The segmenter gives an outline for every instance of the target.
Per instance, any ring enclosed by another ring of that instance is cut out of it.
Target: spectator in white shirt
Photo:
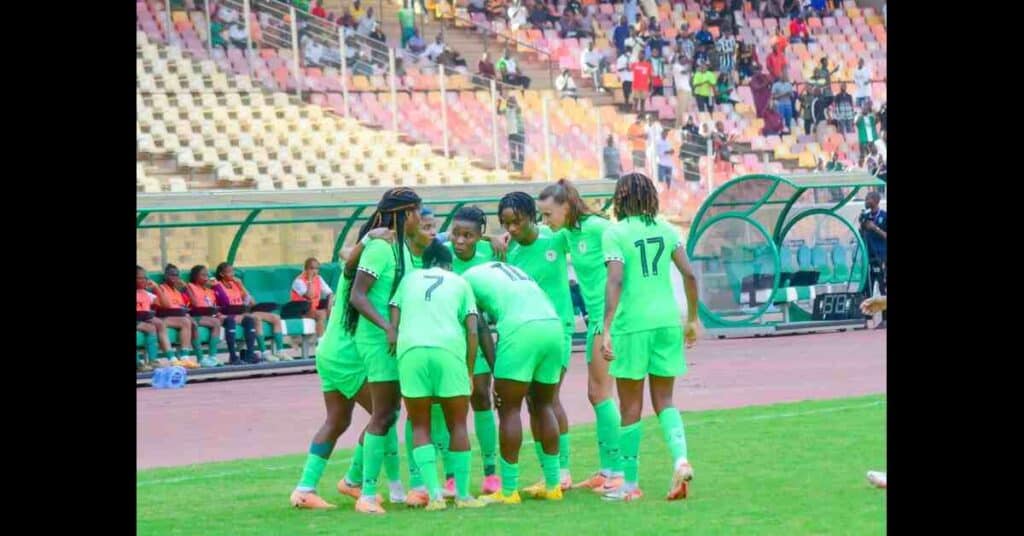
[[[238,12],[234,9],[226,5],[221,4],[217,12],[217,16],[223,23],[227,25],[236,22],[239,18]]]
[[[368,7],[365,16],[358,22],[357,33],[364,36],[369,36],[376,24],[374,16],[374,7]]]
[[[656,170],[655,163],[658,162],[659,156],[657,149],[657,145],[662,136],[663,128],[655,113],[649,113],[647,116],[647,121],[645,125],[645,129],[647,138],[647,161],[651,163],[650,167],[652,176]]]
[[[556,79],[554,84],[557,91],[559,92],[559,96],[563,98],[568,97],[577,98],[577,88],[568,69],[564,69],[560,75]]]
[[[526,25],[527,21],[527,9],[521,4],[519,0],[514,0],[507,9],[507,15],[509,23],[509,28],[514,31]]]
[[[605,91],[602,82],[602,77],[607,66],[607,63],[602,53],[594,49],[594,42],[590,40],[586,49],[581,52],[581,72],[583,76],[592,76],[594,87],[601,92]]]
[[[434,42],[427,46],[425,53],[426,57],[432,62],[436,62],[438,56],[443,52],[445,47],[442,35],[438,34]]]
[[[870,85],[871,79],[871,72],[862,57],[858,62],[858,67],[854,73],[855,89],[854,98],[857,109],[861,109],[864,103],[870,101],[871,93],[871,89]]]
[[[660,133],[656,146],[656,150],[658,159],[658,173],[657,178],[658,182],[664,182],[667,189],[671,190],[671,183],[673,170],[674,166],[673,157],[674,152],[667,138],[670,131],[669,129],[663,129]]]
[[[689,110],[692,97],[692,91],[690,83],[691,74],[689,64],[686,58],[681,54],[676,54],[672,69],[676,101],[676,126],[681,127],[684,122],[684,117]]]
[[[626,47],[616,60],[616,70],[622,86],[624,101],[627,106],[630,102],[630,98],[632,87],[633,76],[630,67],[631,62],[630,57],[632,53],[631,47]]]
[[[245,28],[242,24],[235,23],[230,26],[228,30],[228,38],[231,43],[239,48],[243,49],[247,48],[247,36]]]
[[[324,47],[309,37],[304,35],[303,39],[304,43],[304,57],[307,68],[309,66],[321,67],[324,50]]]

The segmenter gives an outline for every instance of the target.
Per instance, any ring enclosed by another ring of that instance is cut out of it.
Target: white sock
[[[631,492],[637,488],[638,484],[634,482],[624,482],[624,483],[621,489],[623,493],[626,493]]]
[[[570,477],[570,473],[569,469],[563,468],[561,469],[560,470],[560,477],[563,479]]]
[[[389,482],[389,491],[391,495],[396,497],[405,495],[405,491],[403,485],[400,480],[393,482]]]
[[[675,470],[679,470],[682,465],[688,463],[688,460],[685,458],[681,458],[677,460],[676,461],[674,465]]]
[[[315,488],[311,487],[300,486],[296,486],[296,491],[303,493],[315,492]]]

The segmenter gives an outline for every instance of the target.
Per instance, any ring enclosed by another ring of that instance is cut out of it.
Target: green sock
[[[274,348],[275,352],[283,351],[284,347],[284,337],[283,333],[273,333]]]
[[[559,436],[559,465],[561,470],[569,470],[570,450],[570,436],[568,432]]]
[[[405,447],[407,455],[409,479],[409,486],[414,489],[424,486],[423,476],[414,456],[415,447],[414,446],[414,435],[411,421],[407,418],[405,426]]]
[[[386,439],[384,457],[383,462],[384,470],[389,482],[400,482],[400,463],[398,445],[398,438],[397,425],[392,425],[385,436]]]
[[[543,464],[544,454],[542,444],[538,438],[534,438],[533,441],[534,449],[539,463]]]
[[[435,446],[441,454],[446,478],[452,477],[454,474],[449,452],[450,440],[450,434],[448,430],[440,404],[433,404],[431,407],[431,439]]]
[[[452,462],[457,495],[458,499],[465,499],[470,497],[470,477],[471,451],[468,450],[464,451],[451,451],[450,456]]]
[[[261,336],[257,336],[257,345],[260,352],[262,353],[266,351],[266,344],[265,337]]]
[[[641,436],[641,432],[640,421],[621,428],[621,438],[622,466],[624,473],[624,479],[626,483],[634,484],[638,484],[639,460],[639,449]]]
[[[160,357],[162,358],[171,359],[175,357],[175,354],[173,349],[171,349],[165,352],[160,352]]]
[[[518,463],[508,463],[503,457],[499,457],[500,462],[502,482],[502,491],[503,495],[508,496],[517,491],[518,487],[519,470]]]
[[[419,467],[431,499],[434,499],[442,497],[441,485],[438,477],[436,462],[436,451],[434,445],[429,444],[416,447],[412,450],[415,464]]]
[[[597,420],[597,432],[599,447],[599,457],[602,471],[623,471],[620,449],[620,435],[621,417],[614,399],[610,398],[594,406]]]
[[[357,443],[356,447],[355,447],[351,464],[345,478],[348,484],[353,485],[361,485],[363,481],[363,472],[364,448],[363,444]]]
[[[546,488],[551,489],[560,485],[560,477],[559,454],[548,454],[541,451],[541,465]]]
[[[209,357],[215,358],[218,352],[219,345],[220,343],[220,339],[215,337],[211,337],[209,343],[208,347],[209,353],[208,352]]]
[[[377,494],[377,485],[382,463],[385,455],[387,439],[385,435],[376,435],[366,431],[364,438],[364,458],[363,479],[362,496],[365,497],[375,498]]]
[[[677,462],[681,459],[687,459],[687,447],[683,423],[679,410],[673,406],[664,410],[657,415],[666,441],[673,457],[673,462]]]
[[[479,411],[473,410],[474,418],[475,430],[478,440],[483,461],[484,475],[489,476],[495,473],[497,445],[497,431],[494,413],[492,409]]]
[[[178,352],[179,359],[180,358],[186,358],[191,356],[193,352],[193,348],[180,348]]]
[[[155,360],[158,355],[158,340],[156,334],[145,334],[145,340],[146,360],[151,361]]]
[[[334,443],[311,443],[309,451],[298,486],[301,491],[314,491],[321,477],[333,449]]]

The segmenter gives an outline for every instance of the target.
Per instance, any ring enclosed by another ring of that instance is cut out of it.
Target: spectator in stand
[[[763,113],[770,106],[772,79],[770,75],[762,71],[757,71],[751,79],[749,83],[753,98],[757,117],[763,117]]]
[[[154,304],[156,300],[157,285],[147,277],[146,272],[142,267],[137,265],[137,330],[145,334],[146,359],[137,364],[137,372],[144,372],[153,370],[152,363],[159,363],[163,360],[173,356],[171,347],[164,322],[153,315]],[[174,365],[178,364],[177,359],[173,357]],[[144,320],[139,319],[142,317],[149,317]],[[156,353],[159,346],[160,354]]]
[[[657,181],[665,183],[666,190],[670,190],[674,165],[673,156],[675,152],[667,138],[671,129],[663,129],[656,144],[656,149],[658,166]]]
[[[310,0],[292,0],[292,4],[296,9],[298,11],[305,12],[309,12],[310,8]]]
[[[871,96],[871,72],[865,63],[864,58],[858,59],[858,67],[854,73],[855,91],[854,95],[855,99],[855,104],[858,109],[862,107],[864,103],[870,100]]]
[[[652,85],[653,68],[646,56],[641,56],[640,60],[636,62],[631,66],[633,79],[632,94],[634,102],[634,112],[641,113],[645,110],[646,101],[649,97]]]
[[[681,26],[676,38],[676,45],[678,50],[678,54],[683,57],[687,64],[692,67],[695,55],[695,45],[694,40],[689,31],[688,26],[685,22]]]
[[[835,107],[835,116],[840,132],[844,134],[853,132],[853,122],[855,115],[855,110],[853,98],[846,90],[846,82],[840,83],[840,92],[833,98],[833,103]]]
[[[450,69],[460,72],[465,72],[467,67],[467,62],[460,54],[449,46],[445,45],[444,49],[440,55],[438,55],[436,63]]]
[[[514,96],[510,96],[506,103],[505,110],[507,131],[509,140],[509,151],[513,170],[520,173],[524,170],[525,152],[525,131],[522,113]]]
[[[602,154],[603,158],[604,176],[606,179],[617,180],[622,174],[620,154],[615,144],[613,135],[609,134],[607,138],[607,142]]]
[[[766,66],[769,74],[772,78],[774,80],[781,78],[782,74],[788,70],[788,61],[785,56],[783,47],[776,45],[773,50],[769,55],[766,61]]]
[[[407,7],[404,7],[398,10],[397,15],[401,30],[401,47],[406,48],[408,43],[417,33],[415,27],[415,15],[412,9]]]
[[[327,19],[327,12],[325,8],[320,4],[322,3],[314,1],[310,2],[311,7],[309,11],[311,15],[322,18]]]
[[[567,12],[576,15],[580,15],[584,12],[580,0],[567,0],[566,4],[563,12]]]
[[[166,327],[179,329],[179,357],[180,365],[186,368],[199,368],[200,364],[195,360],[193,349],[198,336],[198,327],[188,313],[190,303],[187,296],[184,292],[185,284],[180,277],[178,268],[172,264],[168,264],[164,270],[164,281],[156,287],[156,302],[158,314],[164,311],[169,315],[162,318]]]
[[[340,25],[350,29],[355,27],[356,23],[349,7],[345,6],[342,11],[342,15],[339,18],[338,22]],[[398,15],[401,26],[402,23],[402,10],[399,10]],[[404,46],[404,42],[405,38],[403,38],[402,46]],[[402,26],[402,27],[404,31],[404,26]]]
[[[369,34],[369,38],[382,43],[386,41],[386,35],[381,31],[379,21],[374,27],[373,31]]]
[[[735,58],[737,46],[737,42],[732,33],[725,33],[718,41],[715,45],[719,56],[719,71],[723,73],[732,73],[735,63]]]
[[[619,24],[613,29],[613,41],[616,47],[618,55],[622,55],[626,49],[625,41],[630,36],[630,28],[625,15],[620,18]]]
[[[688,115],[686,122],[681,128],[681,130],[684,136],[685,140],[687,136],[692,137],[699,135],[699,130],[697,126],[694,122],[694,119],[692,115]]]
[[[487,14],[486,4],[485,0],[468,0],[467,10],[469,14],[478,13]]]
[[[825,171],[830,172],[841,172],[845,170],[845,165],[839,160],[839,156],[838,152],[833,151],[831,155],[829,162],[825,165]]]
[[[427,46],[424,52],[425,56],[432,62],[436,62],[439,55],[443,52],[445,47],[442,34],[438,34],[436,37],[434,42]]]
[[[242,358],[243,362],[257,363],[261,361],[274,362],[289,359],[281,354],[284,346],[281,316],[270,312],[250,311],[236,316],[236,323],[242,325],[248,350],[248,355]],[[254,305],[255,300],[239,279],[235,278],[233,266],[225,262],[218,265],[215,271],[215,277],[219,283],[214,288],[217,298],[218,306],[222,308],[229,306]],[[271,325],[273,337],[273,345],[270,352],[266,351],[263,329],[264,322]],[[255,350],[253,345],[249,341],[251,337],[259,351]]]
[[[712,135],[714,154],[717,160],[724,162],[729,162],[732,154],[732,143],[735,138],[735,134],[729,134],[725,132],[724,122],[718,120],[715,124],[715,131]]]
[[[228,40],[236,47],[244,50],[247,48],[248,44],[247,34],[243,25],[238,23],[234,23],[229,28],[227,34]]]
[[[783,0],[762,0],[761,7],[761,18],[782,18],[786,12],[786,10],[783,5]]]
[[[487,0],[487,16],[488,20],[500,19],[504,20],[506,16],[506,0]]]
[[[577,87],[571,76],[569,69],[563,69],[560,75],[555,79],[554,85],[561,99],[566,97],[577,98]]]
[[[811,42],[808,28],[803,19],[799,15],[790,21],[789,28],[790,35],[789,39],[791,43],[809,43]]]
[[[693,92],[697,101],[698,110],[702,112],[712,113],[713,109],[713,100],[715,89],[717,82],[717,76],[708,67],[708,63],[701,63],[698,67],[698,71],[693,77],[692,82]]]
[[[527,22],[527,8],[521,4],[520,0],[513,0],[509,5],[507,9],[507,16],[509,28],[514,31],[526,26]]]
[[[812,85],[804,83],[803,86],[803,91],[799,96],[797,103],[799,106],[799,113],[803,123],[803,127],[805,135],[809,135],[813,132],[814,122],[813,104],[816,97],[812,90]]]
[[[191,269],[185,291],[191,306],[190,313],[200,326],[207,327],[210,331],[210,338],[208,344],[208,355],[200,359],[200,364],[204,367],[213,367],[220,366],[217,356],[223,328],[227,335],[228,346],[230,357],[228,362],[236,365],[239,361],[235,346],[235,322],[233,317],[221,315],[216,309],[216,297],[212,289],[215,284],[210,278],[206,267],[202,265],[196,265]],[[196,348],[197,355],[201,349]]]
[[[607,69],[607,61],[602,53],[594,48],[594,41],[590,41],[586,49],[582,51],[580,61],[582,76],[591,76],[595,88],[602,93],[606,91],[603,85],[603,77],[604,73]]]
[[[223,4],[219,4],[215,13],[215,18],[220,20],[224,25],[235,23],[240,17],[239,12],[227,5]]]
[[[887,177],[887,172],[884,157],[879,153],[877,145],[873,144],[868,144],[868,151],[861,166],[865,170],[872,175],[886,181]]]
[[[782,52],[784,53],[789,44],[789,40],[785,34],[782,24],[775,29],[775,37],[771,44],[774,50],[775,47],[781,48]]]
[[[814,95],[814,99],[812,102],[812,119],[814,132],[818,132],[820,126],[823,122],[827,123],[829,119],[829,113],[832,103],[832,97],[825,95],[821,87],[815,86],[812,91]]]
[[[495,65],[490,60],[487,52],[483,52],[478,63],[478,76],[488,80],[497,80],[497,75],[495,69]],[[485,85],[489,85],[489,82],[480,82]]]
[[[657,173],[657,164],[659,160],[659,154],[657,147],[659,140],[664,129],[659,120],[656,113],[648,113],[646,117],[645,127],[647,160],[652,166],[648,174],[655,177]]]
[[[694,39],[697,49],[697,53],[702,53],[704,58],[707,58],[710,51],[714,46],[714,39],[708,28],[707,23],[702,23],[701,29],[694,35]]]
[[[813,71],[812,80],[822,86],[823,94],[830,97],[832,96],[831,80],[831,76],[839,70],[839,66],[837,66],[833,69],[829,70],[827,57],[822,57],[818,67]]]
[[[357,28],[356,32],[360,35],[364,36],[368,36],[376,25],[376,21],[374,15],[374,7],[368,7],[364,16],[360,19],[358,19]]]
[[[786,132],[790,132],[793,115],[793,100],[794,86],[789,81],[788,73],[783,72],[781,77],[772,85],[772,97],[776,110],[783,116]]]
[[[631,104],[632,76],[632,71],[630,67],[630,55],[633,51],[627,48],[618,57],[616,61],[616,70],[623,90],[624,102],[627,106]]]
[[[874,146],[877,139],[879,139],[878,132],[877,118],[871,109],[870,102],[866,102],[862,107],[860,111],[855,118],[854,122],[857,130],[860,153],[862,157],[867,154],[869,146]]]
[[[518,70],[516,62],[508,48],[506,48],[503,56],[498,62],[496,66],[498,71],[502,75],[502,79],[505,83],[513,85],[518,85],[528,90],[531,81],[529,77],[520,74]]]
[[[652,87],[651,96],[655,95],[664,96],[664,83],[666,71],[664,58],[662,56],[660,47],[653,47],[651,51],[650,60],[652,71]]]
[[[638,4],[638,0],[623,0],[623,12],[627,19],[628,22],[631,26],[637,23],[639,10]]]
[[[211,40],[211,45],[214,47],[219,47],[227,51],[227,46],[225,36],[225,31],[223,23],[214,18],[210,24]]]
[[[826,0],[810,0],[810,9],[814,16],[821,17],[828,16],[827,4]]]
[[[353,18],[357,23],[361,20],[368,10],[363,8],[361,4],[361,0],[353,0],[351,10],[351,14]]]
[[[303,57],[306,67],[322,67],[323,63],[324,47],[307,35],[304,35],[300,40],[303,52]]]
[[[784,131],[784,122],[782,116],[775,108],[772,104],[769,104],[763,113],[764,125],[762,132],[762,136],[777,135],[781,137]]]
[[[332,303],[333,291],[320,274],[320,263],[316,258],[312,257],[305,260],[303,272],[298,275],[292,283],[290,298],[292,302],[310,302],[310,307],[304,317],[312,319],[316,322],[316,333],[318,338],[322,336],[324,331],[326,320],[329,316]]]
[[[632,162],[634,170],[643,170],[646,165],[647,136],[645,127],[642,122],[642,114],[637,113],[635,122],[628,127],[627,134],[631,151]]]
[[[673,82],[675,91],[676,103],[676,122],[677,126],[681,125],[683,121],[683,117],[689,110],[692,97],[692,89],[690,83],[692,75],[690,71],[689,63],[684,59],[682,55],[677,54],[673,66]]]
[[[755,73],[760,72],[761,69],[754,44],[746,44],[739,36],[737,39],[737,53],[736,58],[737,70],[739,77],[739,82],[741,85]]]
[[[527,21],[536,29],[542,29],[549,26],[549,22],[547,9],[544,3],[540,1],[538,1],[531,4],[528,9]]]
[[[426,57],[426,50],[427,46],[420,36],[417,29],[410,39],[406,42],[406,53],[411,57],[413,61],[418,61]]]
[[[719,104],[737,104],[739,101],[735,94],[735,88],[732,82],[732,77],[730,73],[724,72],[720,72],[717,77],[715,89],[716,98],[715,101]]]

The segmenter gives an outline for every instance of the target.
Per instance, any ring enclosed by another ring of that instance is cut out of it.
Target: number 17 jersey
[[[479,310],[488,314],[496,323],[496,327],[499,337],[508,337],[524,324],[537,320],[559,319],[547,295],[526,273],[514,266],[500,262],[488,262],[473,267],[463,273],[462,277],[471,285]]]
[[[621,220],[606,229],[602,237],[602,248],[606,262],[617,261],[623,264],[622,291],[611,329],[613,335],[681,325],[680,309],[674,295],[670,272],[674,267],[671,254],[683,244],[676,229],[659,217],[650,225],[640,217],[632,216]]]

